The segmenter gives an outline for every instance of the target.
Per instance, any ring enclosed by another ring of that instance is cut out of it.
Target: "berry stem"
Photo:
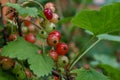
[[[85,50],[80,56],[80,53],[76,59],[75,57],[75,59],[71,64],[69,68],[71,70],[76,63],[89,51],[90,50],[99,42],[102,40],[100,39],[97,40],[97,41],[93,43],[90,47]]]
[[[21,22],[28,21],[38,28],[38,29],[42,30],[40,29],[44,29],[42,27],[37,25],[33,22],[29,20],[23,19],[25,20],[21,20],[23,21]]]
[[[20,20],[17,12],[14,12],[15,16],[15,19],[17,23],[18,28],[19,36],[22,36],[22,32],[21,25],[22,21]]]
[[[43,6],[38,2],[34,0],[29,0],[27,1],[26,1],[20,5],[23,6],[29,3],[34,3],[40,6],[42,10],[44,10]]]
[[[81,50],[80,53],[82,53],[89,44],[90,42],[91,44],[91,41],[95,38],[94,34],[90,39],[84,46]]]

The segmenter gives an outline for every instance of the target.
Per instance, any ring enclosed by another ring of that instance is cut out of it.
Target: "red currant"
[[[59,66],[64,67],[69,63],[69,60],[67,56],[60,56],[58,60],[58,62]]]
[[[56,46],[56,52],[60,55],[65,55],[68,51],[68,45],[64,43],[58,43]]]
[[[47,38],[47,32],[43,30],[39,30],[39,36],[42,38]]]
[[[7,70],[13,67],[14,67],[15,63],[12,59],[6,57],[1,60],[2,68],[5,70]]]
[[[32,76],[32,74],[30,70],[28,69],[26,69],[25,72],[28,78],[31,78]]]
[[[28,31],[28,28],[25,26],[22,27],[22,32],[25,33],[29,32]]]
[[[61,37],[61,33],[59,31],[55,30],[53,31],[48,35],[54,34],[55,35],[59,38],[60,41]]]
[[[15,34],[11,34],[8,38],[9,41],[12,41],[17,39],[17,35]]]
[[[59,80],[59,77],[55,76],[54,75],[54,80]]]
[[[53,11],[51,12],[55,12],[55,8],[53,3],[51,2],[49,2],[45,4],[45,9],[48,8],[49,8]]]
[[[38,54],[42,54],[42,50],[38,50]]]
[[[12,20],[13,20],[15,16],[14,13],[15,12],[13,12],[9,14],[9,19]]]
[[[48,23],[47,25],[46,23],[45,30],[45,31],[49,33],[54,30],[55,30],[56,27],[54,23]]]
[[[31,43],[35,43],[36,40],[34,35],[31,33],[30,33],[25,36],[25,40]]]
[[[26,20],[24,22],[25,27],[26,26],[32,25],[31,24],[31,22]]]
[[[59,60],[58,59],[58,54],[55,50],[51,50],[49,53],[50,57],[55,61]]]
[[[31,17],[29,16],[27,16],[24,21],[24,25],[26,26],[30,26],[31,24],[30,19],[31,21]]]
[[[30,32],[34,32],[35,30],[35,29],[34,25],[29,25],[28,28],[29,33]]]
[[[51,20],[50,21],[54,23],[58,23],[59,19],[60,19],[58,15],[55,13],[53,13],[53,16]]]
[[[90,69],[90,65],[89,64],[85,64],[84,67],[87,71],[88,70]]]
[[[53,6],[55,5],[51,2],[47,2],[45,5],[45,8],[48,8]]]
[[[47,40],[47,44],[50,46],[54,46],[54,47],[60,42],[59,37],[58,37],[54,34],[50,34],[49,36],[48,34]]]
[[[45,10],[44,8],[44,14],[48,20],[51,20],[53,16],[52,10],[50,8],[46,8]]]

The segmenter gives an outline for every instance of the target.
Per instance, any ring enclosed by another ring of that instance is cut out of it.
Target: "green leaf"
[[[111,80],[120,80],[120,76],[119,78],[120,74],[120,69],[111,67],[111,66],[103,64],[97,66],[100,68],[102,68],[102,70],[103,70],[105,74],[109,76]]]
[[[11,74],[11,73],[3,71],[0,69],[0,80],[16,80],[14,76],[12,75]],[[0,68],[1,68],[1,67],[0,66]]]
[[[112,35],[106,34],[103,34],[96,36],[100,39],[107,40],[120,42],[120,36]]]
[[[51,73],[52,69],[54,64],[52,59],[46,55],[42,54],[44,55],[40,54],[42,55],[38,54],[38,52],[39,48],[36,46],[32,44],[27,42],[22,38],[21,37],[19,38],[15,41],[9,42],[8,45],[4,46],[2,50],[2,54],[3,56],[7,56],[11,58],[16,58],[20,60],[27,60],[30,65],[30,69],[33,70],[34,73],[39,77],[47,75]]]
[[[94,35],[102,34],[107,33],[115,32],[116,31],[120,31],[120,15],[119,17],[120,11],[120,3],[116,3],[102,7],[99,11],[95,10],[85,10],[81,11],[72,19],[72,23],[80,27],[81,28],[88,30],[94,33]]]
[[[95,71],[95,70],[91,68],[88,70],[87,70],[83,68],[79,69],[78,69],[73,72],[76,72],[77,74],[77,78],[76,76],[75,80],[109,80],[107,77],[100,73]]]
[[[37,8],[31,7],[22,7],[18,4],[8,3],[6,5],[15,9],[18,11],[19,15],[26,16],[28,15],[32,17],[37,17],[38,13],[38,12]]]
[[[120,67],[120,66],[116,60],[116,58],[108,56],[108,55],[101,54],[97,55],[98,54],[94,55],[93,54],[94,59],[98,61],[102,64],[106,64],[111,66],[115,68],[116,68]]]

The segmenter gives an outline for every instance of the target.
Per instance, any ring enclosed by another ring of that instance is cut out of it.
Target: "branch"
[[[69,69],[71,70],[73,67],[84,55],[96,45],[101,39],[99,39],[95,42],[87,49],[81,54],[76,57],[78,58],[74,58],[76,59],[72,61],[74,62],[72,62]]]
[[[21,27],[22,21],[20,20],[17,12],[14,12],[15,16],[15,19],[17,23],[18,28],[19,36],[22,36],[22,31]]]

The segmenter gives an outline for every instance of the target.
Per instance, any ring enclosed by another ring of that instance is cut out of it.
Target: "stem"
[[[87,46],[88,44],[89,46],[89,43],[95,38],[94,34],[91,38],[84,46],[81,50],[80,53],[82,53],[84,51]]]
[[[21,25],[22,22],[19,18],[18,13],[15,12],[14,15],[15,13],[15,19],[17,23],[18,28],[19,36],[22,36],[22,32]]]
[[[37,25],[33,22],[29,20],[24,19],[24,20],[21,21],[28,21],[38,28],[39,29],[44,29],[42,27]]]
[[[74,65],[81,59],[84,55],[96,45],[101,39],[99,39],[95,42],[87,49],[80,55],[77,55],[79,56],[75,59],[76,60],[72,62],[70,66],[70,71]]]
[[[32,2],[40,6],[42,10],[44,10],[43,6],[38,2],[34,0],[29,0],[27,1],[26,1],[20,5],[23,6],[27,4]]]
[[[42,43],[43,49],[43,55],[45,52],[45,43],[44,38],[42,42],[44,43]]]

